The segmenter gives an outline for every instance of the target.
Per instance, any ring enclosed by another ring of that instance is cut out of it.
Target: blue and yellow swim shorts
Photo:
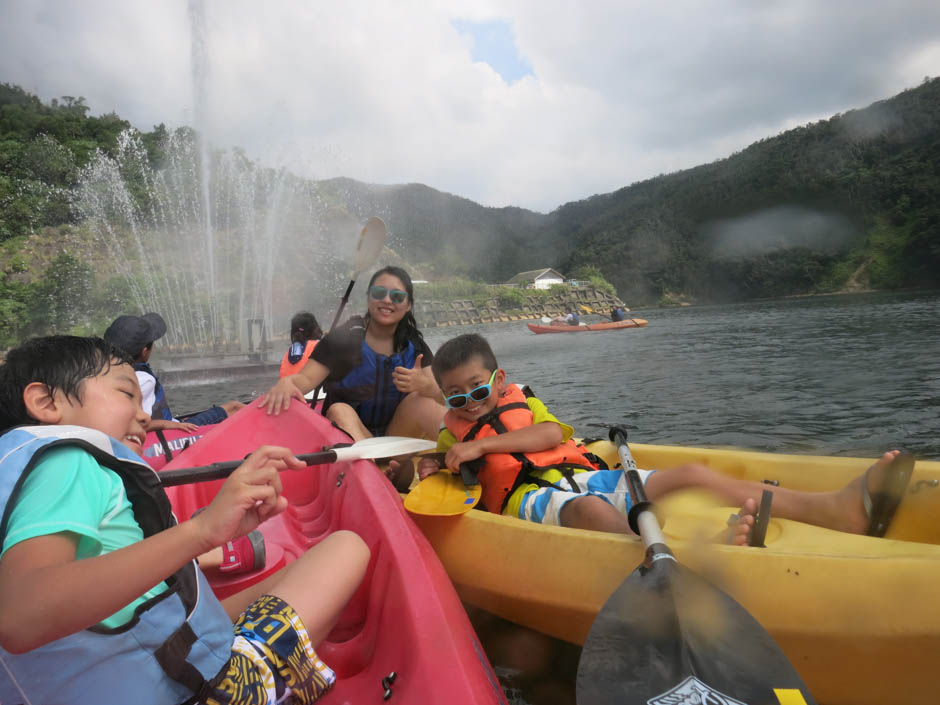
[[[235,638],[227,671],[204,701],[205,705],[273,705],[290,703],[298,705],[313,703],[335,683],[335,674],[316,654],[301,619],[286,602],[272,595],[263,595],[244,612],[234,626]]]

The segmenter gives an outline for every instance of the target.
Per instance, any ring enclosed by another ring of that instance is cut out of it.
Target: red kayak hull
[[[265,538],[268,565],[258,572],[224,579],[209,575],[214,591],[222,598],[242,589],[276,571],[335,530],[349,529],[363,537],[373,553],[365,579],[326,641],[317,648],[319,656],[338,673],[337,686],[323,698],[322,703],[382,703],[382,679],[392,672],[398,674],[392,687],[395,703],[506,704],[504,694],[450,581],[429,543],[403,510],[401,497],[371,461],[354,461],[283,472],[281,476],[289,510],[260,526]],[[348,437],[307,406],[294,401],[289,411],[273,418],[253,404],[240,410],[167,465],[167,470],[241,458],[262,444],[283,445],[298,453],[318,452],[325,446],[349,442]],[[176,514],[182,520],[210,502],[221,485],[219,481],[166,488]]]
[[[535,334],[551,333],[578,333],[644,327],[648,324],[648,320],[636,318],[616,322],[596,323],[591,324],[574,326],[565,324],[563,325],[552,325],[531,323],[527,324],[528,328]]]
[[[145,461],[155,470],[159,470],[194,443],[202,438],[211,430],[215,428],[216,424],[199,427],[196,431],[169,430],[147,433],[142,455]]]

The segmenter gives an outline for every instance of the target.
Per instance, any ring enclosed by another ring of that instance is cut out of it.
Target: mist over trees
[[[309,183],[309,193],[323,204],[326,220],[363,222],[371,214],[385,218],[391,228],[390,248],[419,278],[444,279],[457,277],[492,283],[504,282],[517,272],[550,266],[567,274],[591,270],[611,282],[630,305],[684,300],[707,302],[850,290],[940,287],[940,79],[931,79],[894,97],[764,139],[727,158],[563,205],[547,215],[518,208],[490,208],[421,184],[373,185],[342,178]],[[0,346],[32,332],[88,331],[90,317],[106,318],[120,309],[126,289],[100,261],[84,261],[68,248],[68,239],[81,229],[73,195],[82,170],[99,151],[112,155],[130,124],[113,113],[92,117],[83,97],[64,96],[47,104],[15,85],[0,84],[0,339]],[[170,132],[162,124],[138,135],[152,168],[160,169]],[[137,187],[131,178],[131,197],[144,206],[151,196],[142,180]],[[172,135],[195,140],[192,128],[178,128]]]

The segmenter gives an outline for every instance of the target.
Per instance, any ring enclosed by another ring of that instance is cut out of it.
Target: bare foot
[[[729,528],[723,531],[719,535],[719,540],[732,545],[743,546],[747,545],[755,523],[755,517],[758,506],[756,500],[752,498],[747,498],[743,504],[737,515],[732,515],[732,517],[737,516],[736,522],[729,518]]]
[[[396,489],[402,492],[406,492],[410,487],[414,477],[414,471],[413,454],[411,455],[405,455],[390,459],[385,473]]]
[[[883,484],[886,470],[901,452],[897,450],[892,450],[885,453],[863,474],[834,494],[831,510],[832,514],[830,521],[822,525],[835,529],[851,533],[865,534],[870,522],[870,518],[865,510],[862,491],[863,483],[868,482],[869,496],[874,496]]]

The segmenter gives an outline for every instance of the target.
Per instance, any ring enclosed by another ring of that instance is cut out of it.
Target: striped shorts
[[[520,506],[518,518],[547,525],[561,526],[560,515],[561,510],[569,501],[585,495],[594,495],[600,497],[613,506],[626,514],[632,505],[625,474],[623,469],[580,472],[573,475],[574,486],[564,477],[550,487],[539,488],[528,492],[523,496]],[[644,485],[654,471],[637,470]]]
[[[204,705],[269,705],[288,704],[305,705],[316,700],[334,684],[335,673],[319,659],[313,648],[306,630],[299,616],[286,602],[272,595],[263,595],[244,611],[234,626],[235,632],[231,658],[224,676],[214,687],[210,696],[203,701]]]

